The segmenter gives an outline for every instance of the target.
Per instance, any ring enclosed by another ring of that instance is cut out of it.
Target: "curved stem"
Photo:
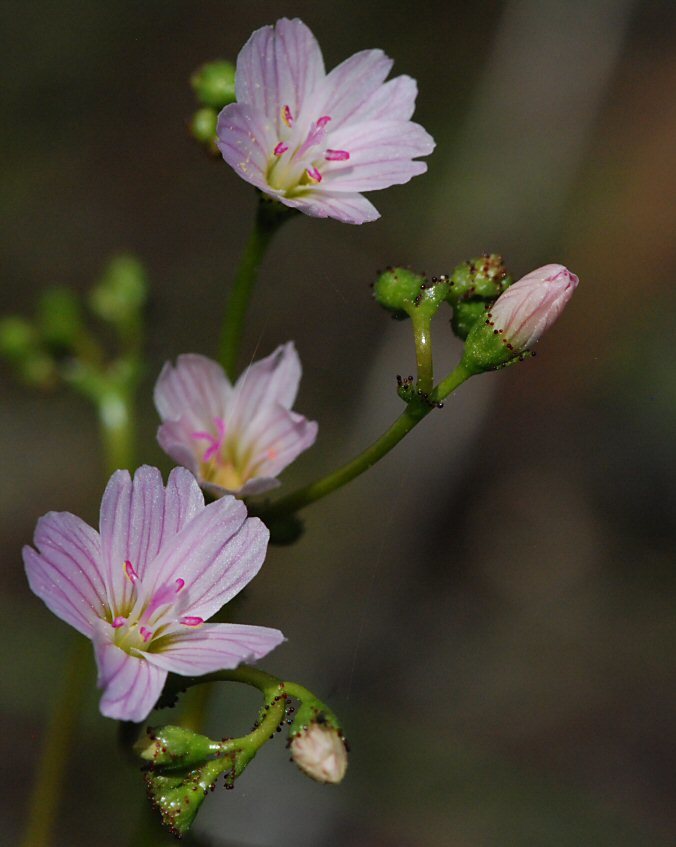
[[[28,809],[28,825],[21,847],[45,847],[49,845],[62,791],[62,773],[73,735],[84,689],[81,676],[85,673],[90,653],[88,643],[78,635],[66,663],[61,689],[49,722]]]
[[[413,329],[416,355],[417,375],[417,388],[424,394],[429,395],[434,386],[432,344],[431,335],[431,318],[424,311],[413,308],[410,313]]]
[[[459,364],[452,373],[429,394],[429,403],[416,399],[409,402],[405,410],[386,432],[369,447],[345,465],[324,477],[302,488],[255,512],[267,521],[291,515],[313,502],[320,499],[346,484],[374,465],[399,443],[432,409],[472,375],[463,365]]]
[[[270,243],[279,226],[295,211],[265,197],[261,197],[255,218],[254,227],[241,259],[230,293],[221,336],[219,359],[230,379],[234,380],[246,313],[261,262]]]

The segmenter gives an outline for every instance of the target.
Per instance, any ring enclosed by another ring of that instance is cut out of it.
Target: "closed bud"
[[[379,276],[374,285],[374,297],[379,304],[392,313],[395,318],[401,320],[414,315],[414,310],[431,318],[436,312],[448,295],[448,280],[446,276],[432,277],[430,281],[426,276],[401,267],[391,267]]]
[[[181,727],[168,725],[160,728],[147,728],[134,745],[135,752],[145,761],[161,767],[182,767],[191,766],[218,756],[222,749],[222,744],[188,729]]]
[[[236,101],[235,86],[235,68],[230,62],[222,60],[206,63],[195,72],[191,79],[191,84],[200,104],[220,111],[225,106]]]
[[[476,320],[484,315],[486,305],[496,300],[512,282],[512,278],[508,275],[501,255],[487,253],[482,256],[470,259],[458,265],[450,276],[447,300],[453,307],[452,329],[459,338],[465,340]]]
[[[476,373],[497,368],[523,357],[558,318],[578,284],[578,277],[561,265],[549,264],[533,271],[508,288],[486,312],[484,319],[479,319],[468,334],[462,363],[472,372]]]
[[[102,278],[90,293],[90,307],[101,319],[114,324],[124,324],[136,318],[146,299],[147,293],[147,283],[144,267],[135,257],[127,255],[121,255],[114,258],[107,267]]]
[[[216,145],[216,140],[217,114],[216,110],[210,107],[203,107],[195,112],[190,123],[190,133],[197,141],[208,146],[211,152],[218,153],[218,149]]]
[[[347,749],[341,732],[332,725],[314,722],[293,737],[290,747],[293,760],[304,773],[319,782],[336,784],[341,782],[346,772],[348,762]]]

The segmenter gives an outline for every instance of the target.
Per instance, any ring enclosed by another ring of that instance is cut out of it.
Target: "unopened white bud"
[[[290,748],[292,757],[295,762],[302,771],[312,778],[320,782],[337,784],[341,782],[346,772],[348,761],[347,751],[344,740],[335,728],[312,723],[309,727],[293,737]]]

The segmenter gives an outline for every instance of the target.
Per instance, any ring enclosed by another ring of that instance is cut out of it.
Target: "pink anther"
[[[207,462],[219,454],[224,442],[226,433],[226,425],[224,419],[215,416],[214,421],[218,434],[217,436],[205,431],[199,431],[191,433],[191,437],[200,440],[207,440],[210,444],[205,451],[203,457],[203,461]]]
[[[177,578],[175,582],[176,588],[176,593],[180,592],[184,587],[185,585],[185,580],[181,578]]]
[[[129,578],[133,585],[140,579],[132,564],[128,559],[124,563],[125,572],[128,578]]]
[[[286,126],[290,128],[293,126],[294,120],[290,107],[288,105],[284,105],[281,111],[281,115],[282,119]]]
[[[116,616],[113,620],[111,624],[113,628],[119,628],[125,625],[127,621],[125,617],[121,616]]]
[[[345,150],[341,150],[327,149],[325,152],[325,159],[329,161],[345,161],[350,159],[350,153]]]
[[[331,117],[327,115],[321,117],[317,120],[316,124],[318,128],[322,129],[331,121]]]
[[[278,157],[284,154],[289,149],[288,145],[281,141],[274,148],[273,154]]]
[[[183,625],[189,627],[195,627],[199,626],[204,623],[204,619],[200,617],[196,616],[184,616],[179,619],[179,622]]]
[[[307,167],[306,172],[311,181],[317,183],[321,182],[323,177],[316,167],[312,167],[308,168]]]
[[[148,629],[144,626],[139,627],[139,632],[143,639],[144,643],[146,643],[151,639],[153,635],[152,631]]]

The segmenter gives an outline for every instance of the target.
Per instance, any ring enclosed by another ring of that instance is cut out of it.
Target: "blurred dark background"
[[[267,747],[231,792],[209,797],[195,829],[211,845],[358,847],[668,847],[676,842],[675,766],[674,453],[676,386],[674,339],[676,64],[673,0],[479,0],[475,2],[182,2],[178,0],[5,2],[0,6],[2,78],[0,280],[3,313],[30,314],[38,292],[58,282],[85,292],[112,253],[130,249],[145,261],[152,284],[146,377],[140,400],[140,457],[169,470],[154,438],[153,382],[164,360],[187,350],[214,355],[226,294],[256,204],[252,191],[224,163],[207,159],[185,130],[195,102],[187,78],[207,58],[233,58],[252,30],[283,15],[303,17],[320,40],[328,69],[360,48],[382,47],[420,86],[416,117],[438,140],[427,176],[371,196],[383,219],[360,228],[299,217],[282,230],[263,267],[241,364],[293,337],[304,363],[298,410],[320,422],[320,440],[283,477],[287,490],[348,458],[381,432],[399,411],[393,376],[414,366],[408,326],[390,321],[369,298],[376,269],[398,262],[437,274],[486,249],[503,253],[516,277],[547,261],[563,262],[579,275],[582,284],[562,319],[541,343],[537,360],[471,381],[372,472],[305,512],[306,534],[295,548],[275,548],[237,613],[242,621],[282,627],[290,640],[262,665],[324,694],[344,720],[353,749],[348,777],[339,788],[315,785],[290,765],[281,739]],[[3,367],[0,388],[2,589],[3,832],[17,844],[43,729],[73,634],[28,592],[19,555],[39,515],[51,509],[73,511],[95,524],[104,481],[94,416],[83,400],[64,393],[46,397],[19,387]],[[114,723],[99,716],[92,684],[72,761],[55,845],[126,844],[143,792],[138,775],[117,754]],[[247,730],[257,698],[232,686],[219,691],[208,720],[218,736]],[[437,324],[439,372],[451,367],[460,350],[442,317]]]

